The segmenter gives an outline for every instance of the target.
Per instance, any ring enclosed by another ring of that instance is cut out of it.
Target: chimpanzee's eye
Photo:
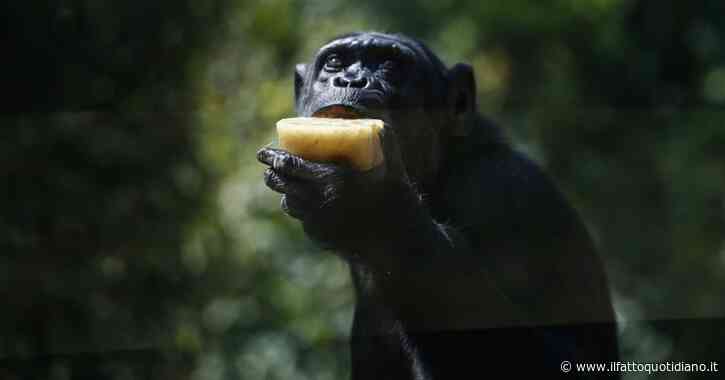
[[[388,71],[394,70],[397,66],[396,62],[393,60],[385,60],[381,66],[383,70]]]
[[[336,54],[331,54],[326,58],[325,67],[328,70],[335,71],[341,69],[343,65],[342,59]]]

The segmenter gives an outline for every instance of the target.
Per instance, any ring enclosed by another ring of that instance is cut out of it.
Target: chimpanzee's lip
[[[366,110],[361,107],[343,104],[333,104],[324,106],[319,109],[312,114],[313,117],[330,118],[357,119],[364,118],[366,114]]]

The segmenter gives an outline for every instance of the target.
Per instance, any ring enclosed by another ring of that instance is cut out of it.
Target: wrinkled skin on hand
[[[388,209],[383,206],[390,200],[404,198],[405,192],[412,193],[402,161],[395,136],[390,128],[385,128],[379,133],[385,159],[383,163],[367,171],[359,171],[343,163],[313,162],[280,149],[266,147],[258,151],[257,157],[260,162],[268,166],[264,173],[265,184],[271,189],[281,194],[281,208],[287,214],[301,221],[307,234],[327,248],[353,248],[365,245],[373,236],[379,236],[386,232],[375,229],[382,224],[374,222],[385,217]]]

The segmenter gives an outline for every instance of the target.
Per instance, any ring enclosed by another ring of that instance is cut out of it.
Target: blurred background
[[[322,43],[340,33],[356,30],[400,31],[425,40],[450,65],[462,61],[475,67],[480,110],[501,124],[512,141],[551,173],[584,217],[603,255],[612,283],[620,325],[622,360],[703,362],[725,358],[725,1],[617,0],[402,1],[283,0],[135,1],[52,0],[0,3],[4,45],[0,81],[7,97],[0,105],[0,379],[344,379],[349,375],[347,343],[353,300],[346,265],[333,255],[319,250],[305,238],[298,223],[280,213],[277,195],[265,188],[255,151],[275,138],[274,121],[292,114],[292,75],[294,63],[308,60]],[[691,374],[659,374],[653,377],[690,378]],[[628,379],[644,378],[646,373],[628,373]]]

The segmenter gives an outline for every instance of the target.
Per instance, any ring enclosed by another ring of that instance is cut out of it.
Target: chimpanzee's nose
[[[369,82],[367,78],[363,75],[359,75],[355,78],[351,78],[344,76],[339,76],[335,77],[333,81],[333,85],[337,87],[365,88],[368,87]]]

